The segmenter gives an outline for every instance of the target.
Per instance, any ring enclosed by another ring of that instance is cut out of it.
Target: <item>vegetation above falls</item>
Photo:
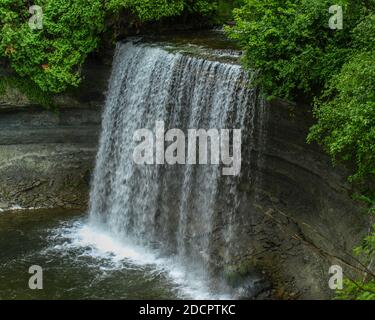
[[[0,90],[9,82],[28,90],[31,95],[43,104],[48,104],[47,95],[63,92],[69,88],[80,86],[82,66],[90,53],[98,49],[105,35],[112,32],[112,22],[122,16],[126,16],[129,28],[147,23],[173,17],[190,16],[215,23],[223,23],[234,5],[234,25],[226,28],[228,35],[239,43],[245,52],[243,60],[244,66],[257,72],[257,82],[271,98],[276,97],[313,104],[316,123],[312,128],[308,140],[320,142],[335,161],[343,161],[353,170],[350,179],[361,193],[360,198],[369,203],[370,213],[374,214],[375,194],[374,188],[375,154],[375,0],[305,0],[241,0],[235,1],[209,0],[39,0],[33,3],[43,8],[43,28],[35,30],[31,29],[28,22],[30,17],[28,0],[0,0],[0,56],[7,60],[17,77],[0,80]],[[375,299],[375,280],[369,276],[361,280],[348,282],[345,291],[340,294],[342,298]],[[343,28],[335,30],[329,29],[329,21],[332,15],[328,10],[334,4],[343,7]],[[375,234],[371,233],[364,241],[362,246],[356,250],[369,263],[375,252]]]
[[[39,90],[49,93],[60,93],[71,87],[77,87],[81,79],[81,68],[88,55],[98,47],[101,40],[101,36],[107,29],[107,22],[121,15],[125,15],[129,22],[129,27],[151,21],[173,16],[177,16],[187,13],[197,16],[210,18],[218,7],[218,1],[210,0],[175,0],[169,1],[135,0],[40,0],[33,3],[42,7],[42,27],[35,29],[29,27],[29,20],[31,16],[29,12],[29,3],[22,0],[0,0],[0,55],[7,58],[12,68],[20,77],[31,80]]]

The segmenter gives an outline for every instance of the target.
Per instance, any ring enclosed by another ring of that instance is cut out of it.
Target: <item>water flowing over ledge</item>
[[[214,278],[210,283],[213,291],[229,291],[221,277],[212,276],[223,271],[223,266],[232,259],[232,245],[235,240],[231,221],[235,215],[238,204],[237,193],[239,177],[221,177],[219,166],[210,165],[200,166],[137,166],[131,157],[135,146],[133,139],[135,131],[142,128],[153,129],[156,121],[164,121],[167,128],[178,128],[186,132],[188,128],[205,129],[242,129],[246,141],[252,141],[254,133],[254,120],[265,114],[263,104],[258,104],[257,92],[248,85],[248,77],[239,65],[193,57],[163,47],[129,41],[117,45],[103,120],[103,125],[90,199],[90,217],[93,224],[106,227],[114,237],[127,242],[153,249],[179,263],[192,278],[203,281]]]

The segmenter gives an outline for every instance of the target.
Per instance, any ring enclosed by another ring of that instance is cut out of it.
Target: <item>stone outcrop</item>
[[[26,96],[16,88],[8,88],[0,98],[0,202],[2,210],[13,207],[49,207],[82,208],[86,207],[91,173],[93,168],[98,138],[100,132],[101,112],[105,97],[105,93],[110,65],[97,60],[90,60],[86,65],[83,82],[80,88],[54,98],[56,110],[47,110],[30,102]]]
[[[233,249],[233,264],[225,267],[230,276],[245,277],[254,268],[266,274],[272,280],[274,289],[270,296],[275,298],[324,299],[331,297],[334,293],[328,286],[329,274],[329,266],[338,265],[342,267],[345,275],[359,274],[366,268],[354,256],[352,251],[361,241],[369,226],[369,222],[360,203],[353,201],[351,186],[347,181],[348,171],[340,165],[333,167],[331,160],[318,145],[306,143],[306,136],[313,121],[310,109],[304,105],[293,106],[276,100],[266,108],[267,115],[263,115],[264,122],[257,125],[258,140],[256,150],[247,150],[245,169],[240,188],[241,192],[239,210],[233,226],[237,235]],[[256,171],[256,178],[251,179]]]

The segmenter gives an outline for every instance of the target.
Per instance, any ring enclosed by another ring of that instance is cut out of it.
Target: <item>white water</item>
[[[246,115],[253,126],[256,102],[255,92],[248,89],[246,76],[240,66],[190,57],[175,52],[171,53],[160,47],[129,42],[117,47],[103,119],[103,125],[90,199],[90,224],[77,229],[75,236],[80,246],[92,246],[94,255],[109,255],[114,261],[129,260],[136,264],[153,264],[158,269],[166,270],[176,283],[180,284],[187,296],[194,298],[219,298],[212,292],[225,291],[225,287],[210,286],[212,270],[216,260],[229,261],[234,233],[231,224],[238,203],[236,187],[239,178],[229,177],[222,180],[220,166],[137,166],[132,159],[134,146],[133,135],[136,130],[143,128],[153,129],[156,121],[164,121],[169,129],[178,128],[184,131],[189,128],[244,129],[246,134],[252,134],[252,128],[245,128]],[[228,194],[223,194],[222,185]]]
[[[44,254],[55,252],[68,257],[79,250],[81,258],[87,256],[96,261],[95,265],[102,264],[101,271],[113,271],[120,270],[146,268],[149,276],[156,277],[160,274],[164,274],[175,285],[178,297],[189,299],[230,299],[230,295],[214,293],[210,292],[205,282],[200,279],[196,279],[189,277],[185,270],[172,258],[162,257],[154,250],[149,250],[144,247],[135,245],[126,241],[122,241],[112,236],[108,231],[96,226],[95,227],[83,220],[79,220],[72,223],[52,230],[52,238],[62,240],[61,244],[55,245],[46,249]]]

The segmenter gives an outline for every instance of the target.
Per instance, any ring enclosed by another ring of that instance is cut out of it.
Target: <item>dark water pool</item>
[[[127,248],[112,242],[109,238],[86,227],[86,217],[82,213],[70,211],[53,210],[0,212],[0,299],[172,299],[184,297],[181,284],[152,257],[144,255],[133,248]],[[28,271],[31,265],[40,265],[43,270],[43,290],[31,290],[28,284],[30,275]],[[106,250],[106,246],[114,249],[115,253]],[[99,247],[93,245],[99,238]]]

